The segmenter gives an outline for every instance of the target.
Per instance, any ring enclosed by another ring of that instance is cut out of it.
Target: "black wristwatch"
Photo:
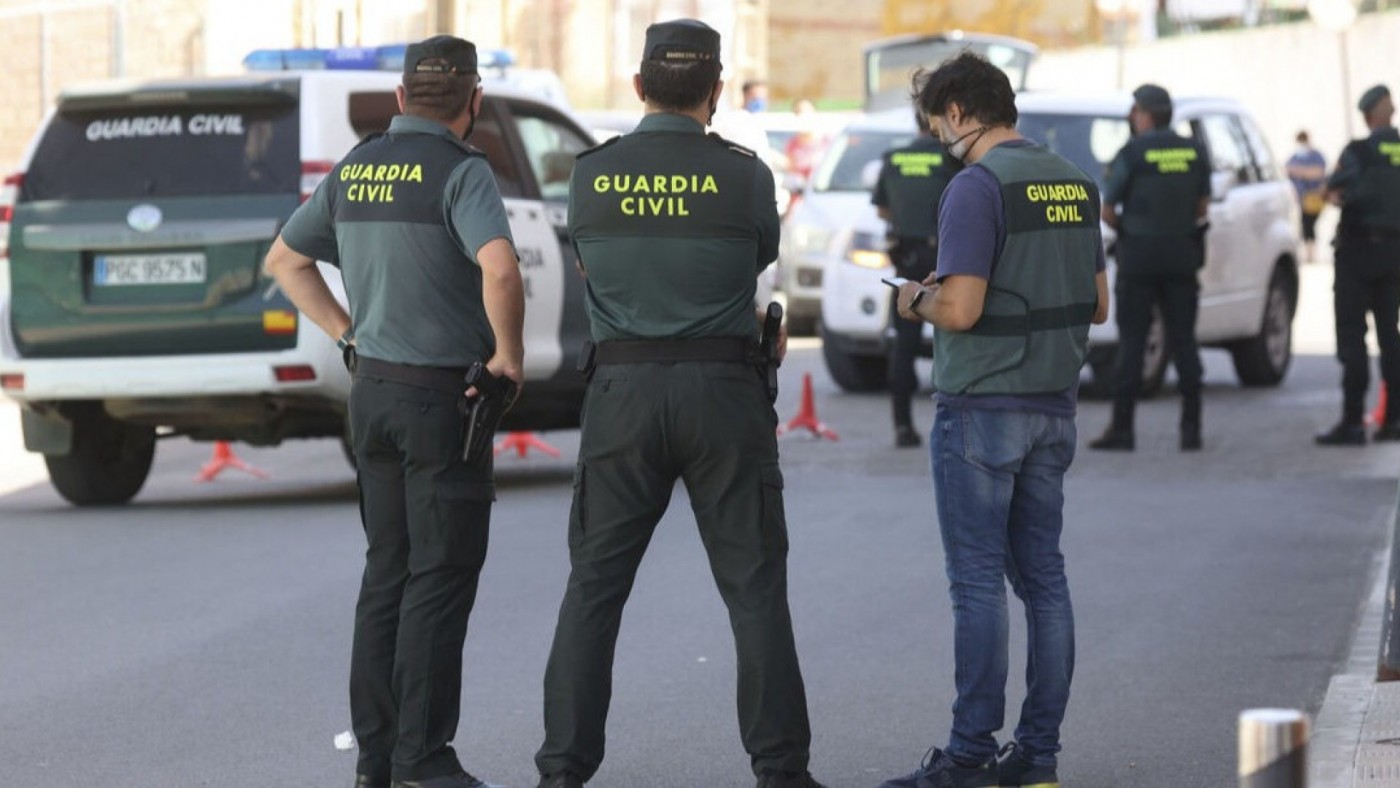
[[[922,288],[915,293],[908,306],[908,310],[911,312],[916,312],[918,305],[924,297],[929,291],[926,288]]]
[[[337,347],[343,354],[350,346],[354,338],[353,329],[347,329],[337,340]]]

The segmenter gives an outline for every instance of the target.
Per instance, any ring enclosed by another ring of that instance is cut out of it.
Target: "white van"
[[[261,262],[285,219],[362,136],[384,129],[396,111],[397,71],[306,70],[257,73],[228,78],[109,83],[63,93],[0,195],[0,240],[8,239],[9,294],[0,303],[0,390],[20,403],[26,448],[44,455],[54,487],[77,505],[123,503],[138,493],[151,467],[156,438],[175,435],[273,446],[289,438],[344,437],[349,380],[333,341],[297,312],[262,269]],[[486,154],[499,183],[518,250],[526,287],[526,387],[502,428],[540,430],[577,427],[584,385],[574,366],[587,330],[582,288],[565,232],[568,182],[575,156],[594,142],[560,99],[498,74],[484,73],[485,101],[470,142]],[[322,264],[326,279],[339,291],[339,270]]]
[[[1201,140],[1209,153],[1214,175],[1206,263],[1199,276],[1201,287],[1197,332],[1200,345],[1230,350],[1239,381],[1248,386],[1277,385],[1284,377],[1291,360],[1291,326],[1298,295],[1296,202],[1255,122],[1237,101],[1211,98],[1177,98],[1173,125],[1179,133]],[[883,252],[884,225],[874,211],[861,171],[890,147],[906,144],[916,133],[911,109],[874,113],[848,126],[784,228],[789,251],[780,262],[793,268],[784,278],[808,284],[819,299],[825,362],[837,384],[850,391],[878,390],[885,385],[889,288],[879,281],[893,272]],[[1127,95],[1089,96],[1025,93],[1018,95],[1019,132],[1063,155],[1102,185],[1109,162],[1130,136],[1125,114],[1133,99]],[[1111,315],[1107,323],[1091,327],[1089,364],[1096,393],[1110,389],[1117,348],[1117,325]],[[1144,368],[1144,392],[1158,388],[1170,358],[1159,318],[1150,332]],[[1111,280],[1114,274],[1112,229],[1103,227]]]

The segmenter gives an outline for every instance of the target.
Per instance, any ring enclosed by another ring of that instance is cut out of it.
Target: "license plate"
[[[97,255],[94,262],[94,283],[99,286],[161,285],[168,284],[198,284],[206,282],[206,259],[203,253],[176,253],[172,254],[132,255]]]

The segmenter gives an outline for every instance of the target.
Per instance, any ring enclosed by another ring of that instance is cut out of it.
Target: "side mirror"
[[[860,182],[863,189],[867,191],[872,191],[876,186],[883,163],[881,159],[877,159],[867,163],[862,169]]]
[[[1225,200],[1229,193],[1238,183],[1238,177],[1234,172],[1222,171],[1212,172],[1211,179],[1211,196],[1213,201],[1217,202],[1221,202]]]

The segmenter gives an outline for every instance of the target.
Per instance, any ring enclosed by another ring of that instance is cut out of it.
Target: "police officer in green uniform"
[[[1358,105],[1370,132],[1368,137],[1350,142],[1342,153],[1327,186],[1330,197],[1343,209],[1334,241],[1335,253],[1334,303],[1337,355],[1342,365],[1343,411],[1341,422],[1315,439],[1319,445],[1358,446],[1367,442],[1363,421],[1364,400],[1369,384],[1369,359],[1366,347],[1366,314],[1370,312],[1377,330],[1382,378],[1389,394],[1382,424],[1372,437],[1378,441],[1400,441],[1400,408],[1393,404],[1400,395],[1400,255],[1400,134],[1392,124],[1395,108],[1387,87],[1378,84],[1363,93]]]
[[[953,171],[945,158],[946,152],[931,132],[926,117],[920,112],[914,112],[920,134],[911,144],[885,152],[872,198],[880,217],[889,223],[889,256],[898,276],[920,283],[932,273],[936,265],[938,228],[937,219],[939,201]],[[891,294],[890,320],[894,333],[888,360],[888,382],[891,394],[896,447],[918,447],[921,442],[912,422],[911,398],[918,384],[914,367],[922,337],[921,323],[896,318],[895,295]]]
[[[772,175],[753,152],[704,132],[721,94],[720,35],[698,20],[678,20],[649,26],[635,90],[647,109],[636,130],[579,156],[571,181],[569,228],[586,281],[586,305],[596,349],[586,400],[568,536],[571,569],[544,681],[545,739],[535,758],[543,787],[574,788],[590,779],[602,763],[615,648],[622,612],[640,562],[679,478],[684,481],[721,597],[728,608],[736,645],[740,734],[761,787],[817,786],[808,773],[810,728],[787,599],[786,563],[788,544],[775,433],[777,421],[756,349],[759,327],[753,306],[757,275],[777,256],[779,230]],[[690,777],[657,775],[654,785],[694,784]]]
[[[351,661],[350,707],[359,752],[356,788],[472,788],[486,785],[464,771],[451,744],[459,724],[462,644],[485,556],[494,490],[491,463],[463,461],[464,422],[465,372],[475,362],[519,385],[522,379],[524,290],[504,207],[485,155],[465,144],[482,101],[475,46],[458,38],[438,36],[408,47],[398,99],[403,114],[393,118],[387,133],[369,138],[347,155],[289,221],[267,257],[267,268],[301,311],[345,346],[354,370],[349,416],[368,551],[356,615]],[[315,265],[317,259],[340,267],[349,301],[348,316],[333,297]]]
[[[1117,250],[1118,271],[1115,283],[1119,337],[1118,362],[1112,420],[1104,434],[1088,444],[1094,449],[1131,451],[1134,447],[1134,409],[1141,385],[1146,341],[1155,305],[1162,315],[1182,397],[1178,445],[1185,451],[1201,449],[1201,393],[1203,372],[1195,335],[1199,288],[1197,273],[1204,263],[1205,220],[1210,200],[1210,166],[1205,152],[1197,142],[1171,131],[1172,101],[1166,89],[1146,83],[1134,91],[1129,120],[1136,134],[1112,160],[1104,194],[1103,221],[1118,231]]]

